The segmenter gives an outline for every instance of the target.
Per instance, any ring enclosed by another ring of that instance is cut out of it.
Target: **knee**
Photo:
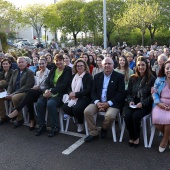
[[[17,95],[13,95],[12,98],[12,102],[14,102],[14,103],[18,101],[18,99]]]
[[[142,118],[138,116],[138,115],[134,113],[132,116],[132,120],[135,124],[135,122],[140,122]]]
[[[39,99],[38,100],[36,104],[36,107],[43,107],[44,105],[43,99],[41,98]]]

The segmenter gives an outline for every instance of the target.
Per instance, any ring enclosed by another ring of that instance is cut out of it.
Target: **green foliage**
[[[81,9],[83,8],[84,4],[84,2],[76,0],[64,0],[66,1],[61,1],[58,3],[57,4],[57,11],[56,11],[61,19],[62,19],[61,26],[61,28],[62,32],[67,33],[72,33],[75,43],[75,47],[77,44],[77,35],[82,29],[83,28],[82,19]]]
[[[41,28],[43,27],[45,19],[45,6],[40,4],[32,4],[34,5],[29,5],[22,10],[22,14],[20,18],[20,21],[23,26],[28,25],[32,26],[35,30],[37,34],[38,39],[40,40],[40,36]]]
[[[0,12],[1,10],[0,14],[1,12],[0,17],[0,29],[3,30],[4,30],[10,26],[10,27],[12,30],[15,26],[18,20],[18,11],[16,7],[10,3],[6,1],[2,0],[0,0]]]
[[[15,39],[16,37],[16,33],[14,32],[9,32],[7,36],[8,39]]]
[[[2,46],[2,50],[6,52],[8,50],[7,37],[5,32],[0,32],[0,38]]]
[[[57,29],[61,27],[61,23],[62,21],[59,15],[58,14],[57,10],[57,6],[56,4],[52,4],[52,5],[47,6],[44,13],[44,24],[49,28],[52,33],[55,33]]]

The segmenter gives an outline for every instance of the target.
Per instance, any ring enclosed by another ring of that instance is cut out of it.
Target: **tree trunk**
[[[75,46],[77,46],[77,34],[73,33],[74,43]]]
[[[153,32],[152,30],[152,26],[150,26],[152,25],[148,26],[148,29],[150,33],[150,42],[152,45],[154,41],[155,31],[156,33],[156,29],[157,28],[153,27]]]
[[[144,39],[145,31],[142,31],[142,46],[144,46]]]

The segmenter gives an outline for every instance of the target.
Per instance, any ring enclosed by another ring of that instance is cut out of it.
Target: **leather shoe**
[[[17,128],[23,125],[24,121],[23,119],[19,121],[17,120],[15,121],[13,125],[13,128]]]
[[[106,130],[102,128],[101,131],[101,138],[106,138],[107,136],[107,130]]]
[[[40,125],[35,134],[35,136],[39,136],[44,132],[46,131],[46,126],[42,125]]]
[[[59,132],[60,131],[59,128],[55,127],[52,127],[51,131],[48,133],[48,137],[52,137],[56,136]]]
[[[91,142],[96,139],[98,139],[99,135],[94,136],[90,135],[88,136],[83,140],[86,142]]]
[[[0,118],[0,125],[1,125],[5,122],[7,122],[5,118]]]

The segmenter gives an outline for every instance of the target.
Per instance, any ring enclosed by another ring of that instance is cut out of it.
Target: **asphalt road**
[[[139,148],[132,148],[127,145],[128,139],[127,130],[125,132],[122,144],[118,142],[114,143],[112,139],[111,128],[106,139],[99,139],[91,143],[85,143],[83,144],[73,152],[71,154],[67,155],[62,154],[62,152],[75,142],[80,139],[80,138],[63,134],[60,134],[52,139],[47,137],[48,132],[46,132],[41,136],[38,137],[34,135],[35,131],[30,132],[27,126],[23,126],[17,129],[12,129],[12,123],[7,123],[0,126],[0,170],[112,170],[117,169],[124,170],[148,170],[165,170],[170,169],[170,150],[167,149],[164,153],[158,153],[158,147],[161,139],[158,135],[158,131],[155,135],[153,143],[152,148],[144,148],[143,143],[143,138],[141,133],[141,142]],[[70,131],[76,131],[76,126],[72,122],[69,128]],[[119,137],[120,131],[117,125],[117,138]]]

